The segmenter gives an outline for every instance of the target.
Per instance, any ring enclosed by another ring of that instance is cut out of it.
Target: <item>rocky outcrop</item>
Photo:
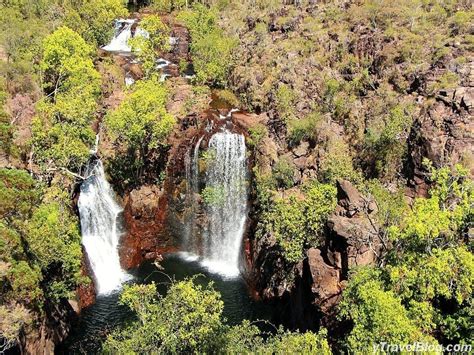
[[[330,265],[324,260],[321,249],[316,248],[312,248],[307,251],[307,257],[305,260],[309,273],[309,283],[313,297],[313,304],[317,306],[324,313],[328,311],[338,300],[342,290],[340,282],[341,278],[341,272],[339,268]]]
[[[474,109],[474,84],[470,87],[462,87],[452,90],[441,90],[436,97],[436,102],[427,109],[414,123],[409,141],[410,163],[410,181],[415,190],[417,196],[426,196],[428,191],[428,172],[423,165],[423,158],[429,159],[435,167],[450,166],[459,163],[464,163],[470,170],[471,177],[474,177],[474,123],[472,116]]]
[[[84,247],[82,247],[83,251],[83,256],[81,264],[81,272],[82,276],[89,276],[91,282],[79,285],[76,291],[76,298],[71,305],[78,314],[81,310],[91,305],[95,302],[96,296],[96,291],[93,279],[93,273]]]
[[[327,223],[328,231],[328,236],[326,240],[326,256],[329,264],[341,270],[342,277],[346,278],[349,269],[355,266],[367,265],[375,263],[380,246],[378,235],[378,228],[370,216],[378,210],[375,201],[369,200],[362,196],[354,186],[348,181],[337,181],[338,197],[338,204],[335,211],[329,218]]]
[[[54,354],[55,346],[60,343],[66,338],[70,331],[72,321],[76,315],[70,304],[66,301],[54,305],[46,301],[45,308],[45,314],[43,318],[30,326],[22,335],[20,339],[20,348],[21,354],[49,355]]]
[[[311,329],[317,326],[317,320],[330,315],[340,299],[348,274],[349,269],[355,266],[375,264],[381,247],[378,237],[378,228],[372,217],[378,210],[375,202],[363,196],[349,181],[342,180],[337,182],[337,192],[338,203],[334,212],[328,219],[323,243],[317,248],[313,247],[306,250],[305,258],[297,264],[291,264],[285,261],[283,254],[276,242],[275,238],[270,235],[253,241],[250,247],[250,254],[251,258],[250,267],[253,272],[254,285],[258,293],[263,299],[276,301],[282,303],[287,312],[285,321],[303,329]]]
[[[126,270],[137,266],[146,259],[157,259],[161,253],[172,248],[172,243],[164,231],[164,224],[167,207],[167,198],[157,186],[153,185],[146,185],[132,191],[125,197],[124,220],[126,233],[122,239],[119,251],[122,265]]]

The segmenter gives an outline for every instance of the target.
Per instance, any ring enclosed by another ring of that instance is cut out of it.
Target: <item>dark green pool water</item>
[[[213,281],[215,289],[221,293],[224,304],[224,316],[229,324],[235,324],[240,322],[244,319],[255,320],[271,320],[273,309],[268,305],[254,300],[250,295],[246,284],[242,278],[226,280],[219,276],[208,272],[195,261],[186,261],[175,255],[170,255],[163,260],[162,265],[165,273],[176,280],[180,280],[198,274],[204,275],[198,278],[197,282],[203,284]],[[133,316],[126,307],[118,305],[119,292],[106,296],[98,297],[96,303],[83,311],[79,319],[73,326],[71,334],[58,349],[57,354],[94,354],[100,352],[101,343],[111,329],[120,325]],[[130,272],[134,276],[133,283],[149,283],[153,281],[158,284],[158,292],[165,294],[169,281],[168,277],[161,272],[151,263],[146,263],[139,268]]]

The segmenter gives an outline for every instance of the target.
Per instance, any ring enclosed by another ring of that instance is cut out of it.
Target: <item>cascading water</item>
[[[195,238],[193,224],[188,225],[188,233],[190,228],[192,234],[185,239],[185,247],[187,251],[199,256],[202,264],[212,272],[221,274],[226,277],[234,277],[239,275],[239,263],[243,233],[247,212],[247,191],[246,182],[247,174],[245,141],[243,136],[226,130],[215,134],[210,138],[208,151],[211,158],[207,159],[207,169],[205,175],[205,190],[208,197],[204,207],[207,219],[202,232],[202,245],[198,246],[193,239]],[[191,164],[189,188],[192,194],[198,192],[199,184],[198,164],[197,160],[201,138],[194,149],[193,159],[188,160]],[[186,258],[191,258],[190,254],[185,254]],[[194,218],[196,213],[193,210]]]
[[[95,277],[97,290],[99,294],[107,294],[119,288],[121,284],[129,278],[129,275],[121,268],[118,251],[118,247],[121,234],[120,225],[120,221],[122,210],[114,199],[112,190],[105,177],[103,166],[100,160],[96,160],[91,162],[87,168],[86,174],[87,178],[81,185],[78,203],[81,224],[82,242],[84,246]]]
[[[119,19],[121,20],[116,20],[115,25],[115,32],[113,38],[109,44],[103,47],[104,50],[112,52],[131,52],[131,48],[128,44],[128,40],[132,37],[132,27],[136,20],[129,20]]]

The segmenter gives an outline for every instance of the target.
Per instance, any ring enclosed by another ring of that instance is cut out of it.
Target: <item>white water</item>
[[[97,290],[99,294],[107,294],[119,288],[123,282],[129,279],[129,275],[121,268],[118,251],[119,242],[121,234],[120,227],[120,218],[122,209],[116,202],[113,196],[113,192],[105,177],[103,166],[99,159],[89,164],[86,173],[88,177],[81,185],[78,205],[81,223],[82,243],[85,248],[94,276]]]
[[[128,40],[132,37],[131,29],[136,20],[130,19],[120,19],[115,21],[115,31],[114,36],[109,44],[103,47],[104,50],[112,52],[131,52],[131,48],[128,44]]]
[[[135,82],[135,80],[131,75],[130,73],[126,73],[125,76],[125,86],[128,87],[132,86]]]
[[[195,255],[199,255],[201,264],[211,272],[220,274],[225,277],[235,277],[239,275],[239,264],[244,227],[247,213],[247,195],[246,180],[247,174],[245,141],[243,136],[227,131],[223,131],[213,135],[209,142],[209,149],[215,151],[215,156],[208,165],[205,177],[205,186],[218,192],[219,200],[205,206],[207,222],[202,233],[202,247],[197,247],[191,239],[196,237],[192,225],[188,226],[192,232],[185,242],[186,252],[181,255],[186,259],[193,259]],[[201,140],[199,140],[194,150],[194,156],[191,160],[190,187],[193,194],[198,188],[197,157]]]

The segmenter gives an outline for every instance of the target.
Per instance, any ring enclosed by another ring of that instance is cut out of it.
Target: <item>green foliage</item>
[[[438,247],[450,245],[457,245],[461,240],[459,233],[465,225],[472,221],[472,207],[474,203],[474,190],[472,180],[466,178],[467,171],[460,166],[456,166],[453,171],[446,167],[437,170],[428,164],[435,185],[430,191],[431,197],[427,199],[421,198],[416,199],[411,209],[399,226],[395,225],[389,229],[391,239],[397,241],[403,245],[405,251],[429,251],[434,247]]]
[[[0,346],[0,351],[4,351],[7,350],[20,342],[20,335],[22,330],[24,326],[31,323],[31,316],[27,309],[24,306],[16,304],[12,304],[8,305],[0,305],[0,337],[2,337],[2,343]]]
[[[36,160],[46,168],[53,166],[63,167],[77,171],[87,159],[89,155],[89,149],[94,139],[94,135],[90,126],[97,104],[100,86],[100,75],[95,69],[91,57],[92,48],[76,33],[67,27],[60,27],[45,39],[43,45],[43,56],[40,66],[44,74],[45,89],[49,93],[37,106],[38,115],[33,122],[33,146]]]
[[[285,84],[280,84],[276,92],[276,104],[280,117],[286,122],[291,121],[289,120],[295,119],[294,112],[294,105],[296,98],[296,96],[293,90]]]
[[[105,126],[110,137],[120,149],[108,165],[107,169],[113,180],[123,186],[135,186],[147,178],[147,170],[156,163],[149,160],[154,159],[162,166],[161,160],[167,149],[167,139],[175,124],[175,118],[167,112],[166,107],[168,92],[164,85],[160,83],[158,77],[153,76],[148,79],[136,82],[121,104],[113,111],[107,113],[105,117]],[[154,167],[152,175],[154,183],[159,182],[158,176],[160,172]],[[163,168],[158,165],[159,171]]]
[[[375,120],[368,128],[365,140],[366,149],[370,150],[372,164],[375,164],[375,172],[376,176],[391,179],[401,170],[404,157],[406,153],[406,142],[409,130],[413,121],[412,114],[413,107],[407,107],[399,104],[390,109],[386,117],[381,121]]]
[[[124,329],[115,330],[107,339],[104,345],[105,353],[131,354],[142,353],[233,353],[284,354],[293,353],[312,353],[331,354],[326,338],[327,332],[323,329],[318,333],[307,332],[303,334],[286,332],[281,329],[273,336],[263,336],[256,326],[245,320],[240,324],[231,327],[226,325],[222,316],[223,304],[219,293],[214,290],[211,283],[204,287],[196,284],[195,278],[172,283],[165,297],[157,294],[154,284],[126,286],[121,297],[121,302],[131,308],[137,316],[137,320]]]
[[[150,2],[150,6],[155,10],[163,12],[170,12],[178,10],[181,10],[188,7],[188,3],[192,3],[192,1],[190,0],[151,0]]]
[[[12,322],[9,326],[0,322],[0,332],[4,333],[10,341],[14,341],[15,334],[22,331],[25,325],[36,319],[44,310],[46,305],[55,306],[61,299],[69,298],[78,286],[86,280],[80,273],[82,254],[77,217],[72,213],[68,194],[52,187],[46,190],[25,171],[10,169],[0,169],[0,299],[6,307],[0,309],[0,313],[5,312],[8,320]]]
[[[251,147],[258,149],[258,148],[262,142],[265,137],[268,136],[268,131],[265,125],[258,123],[249,128],[249,136],[250,136],[247,140],[247,144]]]
[[[83,0],[79,1],[71,1],[64,20],[64,24],[77,32],[89,43],[100,46],[105,45],[109,41],[113,34],[113,21],[118,18],[122,18],[128,15],[127,5],[129,1],[123,0],[103,0],[98,2],[93,0]]]
[[[173,353],[192,352],[211,352],[218,348],[220,335],[223,328],[222,319],[223,303],[220,298],[220,294],[214,291],[211,284],[206,287],[198,286],[193,279],[172,284],[166,296],[162,297],[156,294],[155,284],[126,286],[120,301],[130,307],[137,315],[139,321],[124,329],[116,331],[109,336],[104,346],[107,352],[118,353],[169,352]]]
[[[207,186],[202,190],[201,195],[203,200],[206,205],[213,207],[218,207],[223,205],[226,199],[226,197],[225,190],[220,186]]]
[[[359,172],[354,169],[351,153],[347,144],[341,137],[331,137],[327,144],[327,150],[321,162],[321,166],[319,174],[321,180],[328,183],[335,183],[336,180],[341,179],[349,180],[357,184],[361,181],[361,176]]]
[[[233,92],[223,89],[225,90],[217,90],[216,92],[216,96],[225,103],[229,105],[233,108],[238,108],[240,105],[239,99],[237,98]]]
[[[80,243],[80,236],[77,218],[68,211],[69,206],[66,204],[62,205],[57,202],[43,203],[35,210],[29,223],[28,224],[25,239],[28,244],[28,251],[33,254],[37,265],[46,273],[50,267],[59,267],[61,271],[54,282],[47,286],[47,296],[58,300],[61,298],[67,298],[71,296],[71,292],[81,280],[80,268],[81,268],[82,251]]]
[[[39,267],[33,266],[32,268],[26,261],[20,260],[12,265],[9,269],[6,277],[11,288],[11,293],[8,297],[14,300],[20,301],[24,304],[31,307],[41,307],[43,300],[43,292],[40,287],[40,283],[43,278]]]
[[[379,225],[380,226],[385,229],[391,226],[400,224],[404,216],[408,210],[408,205],[401,189],[395,192],[388,191],[378,180],[374,179],[366,182],[368,192],[376,201],[378,210],[375,216]]]
[[[355,272],[343,294],[340,317],[352,320],[354,326],[347,339],[347,346],[350,351],[362,350],[361,346],[371,347],[367,342],[364,346],[364,338],[371,339],[375,344],[385,340],[389,343],[409,343],[422,336],[430,343],[435,343],[429,337],[433,336],[445,343],[472,343],[472,334],[468,329],[469,317],[472,317],[472,293],[474,282],[474,257],[462,234],[472,220],[472,181],[467,178],[467,170],[461,167],[435,169],[430,162],[425,162],[427,170],[431,173],[432,186],[429,198],[416,198],[411,209],[407,209],[402,197],[391,195],[376,183],[369,184],[369,190],[376,198],[381,216],[377,217],[390,238],[384,244],[392,246],[389,255],[385,260],[386,265],[378,270],[374,269],[363,269]],[[400,332],[407,330],[406,334]]]
[[[285,188],[289,188],[294,185],[295,167],[291,161],[287,159],[281,158],[275,165],[272,170],[273,172],[273,177],[278,187]]]
[[[166,89],[159,81],[157,77],[153,77],[148,80],[138,82],[134,85],[133,89],[117,109],[106,116],[106,123],[108,128],[116,139],[126,142],[130,147],[144,151],[149,148],[155,148],[164,144],[175,123],[175,119],[167,112],[165,106],[168,93]]]
[[[414,256],[410,256],[401,264],[393,266],[388,268],[393,287],[402,298],[408,300],[415,300],[420,302],[427,301],[432,301],[440,297],[449,300],[455,301],[460,305],[471,297],[474,285],[474,255],[463,246],[443,250],[439,249],[434,249],[430,255],[426,255],[422,258]]]
[[[302,141],[310,140],[315,138],[316,131],[317,125],[321,118],[319,112],[315,112],[305,117],[300,119],[295,119],[288,121],[288,137],[290,145],[295,146],[299,144]]]
[[[39,201],[40,194],[38,190],[36,190],[36,182],[26,171],[13,169],[8,169],[2,168],[0,171],[0,218],[8,223],[12,223],[14,219],[28,219],[33,208]]]
[[[214,148],[207,148],[209,149],[200,152],[198,163],[199,172],[202,173],[206,171],[214,162],[215,161],[217,152]]]
[[[320,333],[314,333],[309,331],[304,333],[300,333],[282,332],[269,341],[268,342],[263,351],[268,351],[268,353],[279,354],[315,354],[328,355],[332,354],[328,343],[326,339],[327,332],[324,328],[318,332]]]
[[[423,334],[417,327],[414,321],[410,319],[408,312],[402,305],[400,299],[391,291],[386,291],[380,279],[380,274],[376,269],[364,268],[351,276],[348,287],[344,291],[343,298],[339,306],[339,318],[351,320],[354,325],[346,341],[347,351],[353,353],[373,351],[373,344],[378,344],[385,342],[392,344],[410,344],[419,341],[423,341],[436,344],[435,340]]]
[[[198,82],[203,83],[211,83],[215,85],[222,86],[226,84],[228,73],[232,64],[232,52],[237,42],[232,38],[225,36],[223,32],[217,25],[217,18],[215,9],[210,9],[201,4],[195,3],[191,9],[182,11],[177,17],[189,28],[192,37],[191,50],[194,68],[195,69]]]
[[[282,248],[284,252],[284,256],[287,261],[294,263],[302,259],[303,255],[303,249],[308,243],[317,244],[317,237],[320,236],[325,222],[328,216],[334,209],[336,205],[336,188],[330,185],[314,182],[307,185],[303,188],[302,194],[292,194],[284,198],[276,198],[269,205],[269,209],[263,213],[257,227],[257,237],[261,237],[268,233],[274,235],[278,243]]]
[[[140,21],[140,28],[147,32],[149,36],[136,36],[130,39],[129,42],[133,51],[141,62],[146,75],[148,76],[156,71],[156,62],[158,58],[158,52],[166,51],[170,49],[169,40],[170,29],[163,23],[158,15],[149,15]]]

